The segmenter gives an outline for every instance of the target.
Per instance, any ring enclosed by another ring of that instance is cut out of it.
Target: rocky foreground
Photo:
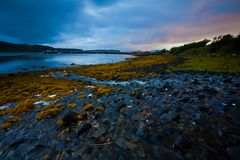
[[[143,83],[137,83],[135,81],[120,85],[113,85],[114,89],[111,93],[101,96],[95,96],[91,89],[93,86],[85,87],[84,91],[85,97],[80,97],[82,93],[78,92],[60,99],[58,103],[68,104],[73,102],[77,106],[70,107],[66,107],[57,117],[40,120],[36,120],[36,111],[34,110],[30,113],[23,116],[20,124],[12,127],[7,130],[0,129],[0,159],[35,159],[85,159],[122,159],[216,159],[230,159],[237,160],[240,156],[240,75],[200,73],[171,73],[152,78],[146,78],[138,79]],[[93,104],[86,107],[82,113],[82,109],[85,104]],[[92,106],[104,106],[96,110]],[[42,103],[35,107],[42,107]]]

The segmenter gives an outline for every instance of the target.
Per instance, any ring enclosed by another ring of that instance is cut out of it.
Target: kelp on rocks
[[[75,67],[65,68],[64,71],[65,71],[72,74],[78,75],[95,78],[98,80],[128,80],[134,78],[148,76],[154,75],[154,70],[151,70],[153,71],[147,73],[142,70],[141,69],[149,67],[156,65],[162,65],[170,63],[175,61],[176,57],[172,55],[149,55],[147,56],[141,56],[127,61],[111,64],[106,64],[94,65]]]

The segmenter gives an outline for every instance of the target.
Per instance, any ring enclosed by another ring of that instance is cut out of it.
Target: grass
[[[172,66],[168,68],[169,73],[170,72],[173,71],[193,71],[200,72],[204,71],[213,72],[219,72],[236,73],[240,73],[240,58],[239,56],[235,57],[231,56],[217,56],[219,57],[213,56],[196,56],[190,55],[192,56],[184,56],[185,60],[186,59],[185,63],[178,65],[174,67]]]

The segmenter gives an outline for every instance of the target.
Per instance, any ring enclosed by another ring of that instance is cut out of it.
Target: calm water
[[[72,63],[79,65],[100,64],[109,63],[113,63],[125,60],[125,58],[130,58],[134,57],[130,55],[116,54],[39,54],[33,53],[35,54],[25,53],[26,54],[18,53],[0,53],[0,73],[11,73],[20,72],[33,71],[42,70],[50,68],[66,67],[71,66]]]

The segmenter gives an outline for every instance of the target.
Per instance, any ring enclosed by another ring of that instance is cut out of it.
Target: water
[[[18,72],[35,71],[47,69],[52,68],[68,67],[72,65],[70,64],[83,65],[98,64],[113,63],[121,61],[123,61],[127,58],[132,58],[134,57],[130,55],[120,54],[48,54],[26,53],[0,53],[0,73],[14,73]]]

